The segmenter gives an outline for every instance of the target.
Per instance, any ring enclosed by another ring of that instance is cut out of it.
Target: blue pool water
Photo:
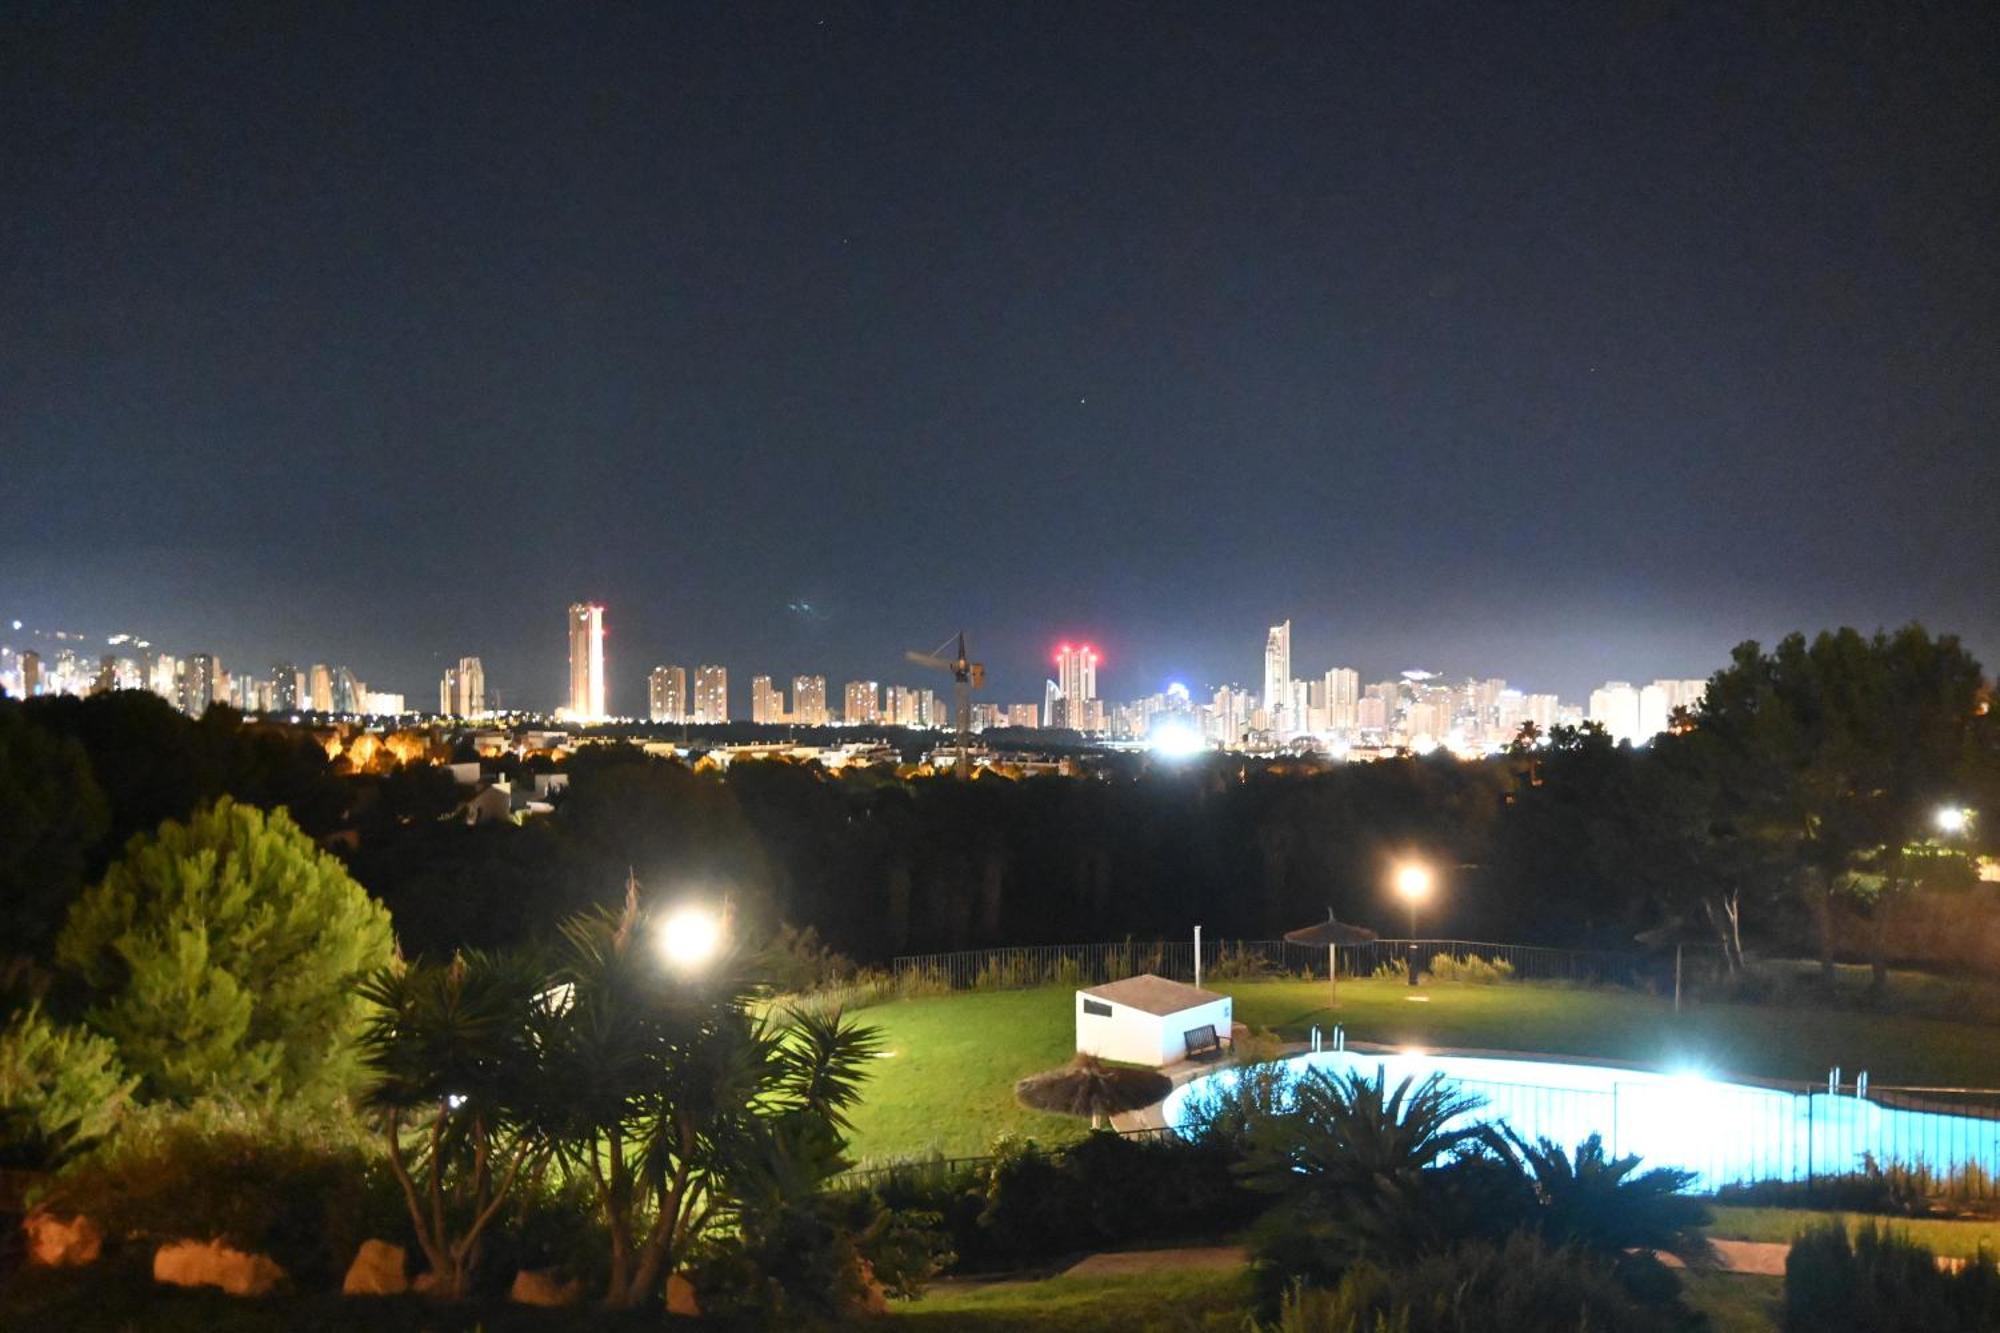
[[[1685,1075],[1551,1061],[1347,1050],[1297,1056],[1283,1063],[1295,1070],[1357,1071],[1371,1079],[1380,1068],[1391,1087],[1409,1075],[1420,1081],[1434,1073],[1484,1103],[1465,1119],[1503,1122],[1524,1139],[1547,1138],[1569,1150],[1592,1132],[1601,1134],[1609,1153],[1637,1153],[1645,1166],[1673,1166],[1695,1171],[1697,1191],[1762,1180],[1799,1180],[1860,1170],[1864,1153],[1881,1162],[1919,1163],[1942,1173],[1973,1166],[2000,1175],[2000,1120],[1890,1107],[1845,1093],[1791,1091]],[[1162,1106],[1168,1126],[1178,1128],[1186,1121],[1188,1099],[1235,1080],[1235,1070],[1221,1070],[1177,1087]]]

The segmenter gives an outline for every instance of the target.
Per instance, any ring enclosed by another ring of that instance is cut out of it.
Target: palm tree
[[[1520,1212],[1520,1176],[1499,1157],[1500,1140],[1489,1126],[1465,1119],[1482,1104],[1478,1097],[1453,1090],[1436,1074],[1419,1084],[1412,1076],[1390,1090],[1380,1069],[1372,1080],[1357,1072],[1308,1071],[1292,1088],[1288,1113],[1260,1118],[1250,1125],[1248,1154],[1240,1169],[1247,1186],[1280,1196],[1280,1202],[1259,1226],[1253,1245],[1261,1276],[1286,1281],[1298,1276],[1325,1283],[1359,1259],[1398,1264],[1475,1236],[1504,1233]]]
[[[523,1175],[538,1168],[547,1155],[524,1121],[524,1109],[533,1102],[539,1054],[532,1034],[542,979],[539,971],[522,958],[465,952],[446,964],[416,963],[382,970],[364,981],[359,992],[374,1008],[361,1036],[363,1061],[376,1078],[363,1103],[382,1117],[390,1167],[402,1190],[413,1228],[431,1269],[435,1294],[456,1300],[467,1295],[479,1240]]]
[[[1530,1177],[1537,1202],[1534,1226],[1552,1245],[1572,1247],[1620,1262],[1633,1252],[1672,1254],[1691,1267],[1715,1263],[1715,1250],[1700,1229],[1708,1220],[1708,1209],[1700,1199],[1682,1193],[1695,1178],[1695,1172],[1663,1167],[1637,1172],[1641,1158],[1631,1154],[1608,1159],[1600,1135],[1592,1134],[1578,1145],[1573,1158],[1548,1138],[1531,1145],[1508,1130],[1505,1139]]]
[[[703,1231],[726,1218],[774,1123],[815,1125],[836,1142],[878,1043],[874,1032],[839,1016],[790,1015],[788,1025],[752,1013],[758,990],[737,954],[724,954],[691,976],[665,969],[650,945],[651,915],[630,892],[623,911],[590,914],[567,923],[559,975],[569,999],[543,1036],[550,1094],[539,1109],[539,1126],[565,1163],[593,1180],[612,1243],[605,1303],[622,1308],[650,1299]]]

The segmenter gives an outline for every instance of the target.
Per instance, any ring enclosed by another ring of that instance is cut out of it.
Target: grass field
[[[1983,1248],[1987,1253],[2000,1254],[2000,1219],[1957,1219],[1874,1217],[1864,1214],[1760,1207],[1714,1206],[1714,1220],[1706,1231],[1716,1239],[1789,1242],[1810,1225],[1837,1218],[1845,1222],[1851,1233],[1871,1220],[1902,1233],[1941,1256],[1972,1257]]]
[[[1054,1277],[1040,1280],[966,1285],[942,1284],[917,1302],[892,1305],[900,1326],[980,1331],[1058,1329],[1071,1333],[1123,1333],[1127,1330],[1226,1330],[1241,1331],[1251,1299],[1247,1268],[1234,1271],[1203,1270],[1110,1277]]]
[[[1040,1280],[961,1285],[945,1283],[914,1303],[898,1303],[892,1307],[900,1325],[992,1333],[1008,1330],[1060,1329],[1068,1333],[1124,1333],[1128,1329],[1242,1332],[1252,1297],[1246,1271],[1195,1271],[1095,1278],[1059,1276]],[[1690,1305],[1708,1316],[1712,1333],[1775,1333],[1784,1284],[1780,1278],[1722,1273],[1686,1274],[1686,1297]]]
[[[1462,1047],[1623,1059],[1650,1066],[1699,1068],[1710,1073],[1817,1081],[1838,1063],[1849,1077],[1868,1069],[1876,1082],[2000,1087],[2000,1034],[1989,1026],[1808,1005],[1699,1004],[1676,1016],[1669,1001],[1631,991],[1530,985],[1427,984],[1414,1003],[1406,985],[1368,980],[1341,982],[1338,1018],[1352,1038],[1395,1044]],[[886,1057],[878,1061],[855,1118],[854,1153],[874,1162],[937,1151],[949,1156],[980,1154],[1004,1131],[1056,1142],[1081,1133],[1079,1122],[1019,1108],[1011,1094],[1016,1078],[1067,1061],[1074,1047],[1070,988],[1040,988],[902,1000],[864,1010],[862,1019],[883,1029]],[[1335,1021],[1324,982],[1284,981],[1213,982],[1234,998],[1236,1020],[1295,1039]]]

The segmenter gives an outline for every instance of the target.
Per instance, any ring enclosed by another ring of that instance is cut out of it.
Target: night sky
[[[325,659],[426,704],[445,660],[478,653],[509,704],[555,705],[564,686],[564,606],[587,597],[609,605],[614,708],[639,710],[646,666],[724,662],[742,708],[752,672],[928,682],[900,656],[966,626],[1000,703],[1037,698],[1056,641],[1087,637],[1104,651],[1100,692],[1124,700],[1181,681],[1260,680],[1264,626],[1293,617],[1296,667],[1489,673],[1574,698],[1602,679],[1708,674],[1740,638],[1919,619],[2000,664],[2000,6],[1484,5],[244,5],[8,4],[0,30],[0,617],[101,632],[130,628],[238,669]]]

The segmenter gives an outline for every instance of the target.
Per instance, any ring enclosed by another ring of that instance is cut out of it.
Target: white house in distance
[[[1232,1017],[1231,998],[1148,973],[1076,992],[1076,1052],[1125,1063],[1161,1068],[1186,1058],[1188,1033],[1206,1027],[1213,1028],[1216,1039],[1226,1047],[1230,1040]]]

